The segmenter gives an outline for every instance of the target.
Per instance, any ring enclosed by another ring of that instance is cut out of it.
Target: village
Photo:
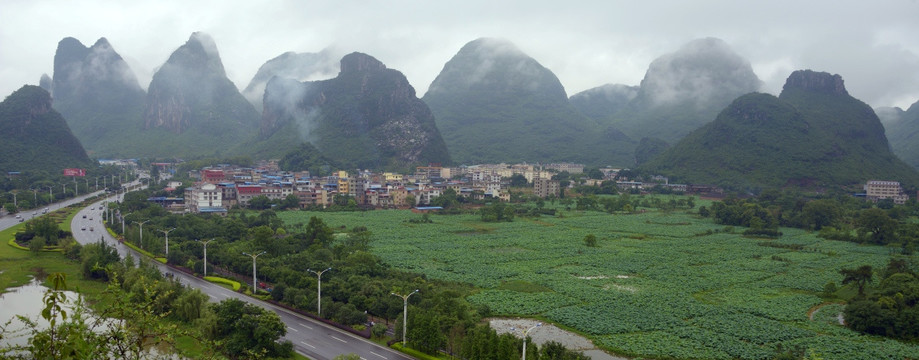
[[[571,163],[531,164],[486,164],[456,167],[443,167],[435,164],[416,167],[414,174],[404,174],[363,170],[353,172],[335,171],[329,176],[313,176],[308,172],[282,172],[274,161],[264,161],[253,167],[240,167],[228,165],[213,166],[189,172],[189,178],[197,180],[194,185],[184,189],[184,198],[172,197],[150,198],[172,211],[199,213],[225,213],[234,206],[247,207],[254,198],[263,197],[273,201],[288,199],[292,195],[297,198],[299,208],[325,208],[333,205],[337,195],[346,195],[357,207],[370,209],[425,207],[449,188],[458,196],[479,201],[483,200],[510,201],[512,196],[508,190],[514,177],[523,178],[533,189],[532,194],[540,198],[559,198],[562,190],[561,182],[552,178],[561,173],[573,175],[584,173],[584,165]],[[677,184],[669,184],[666,178],[654,177],[650,183],[617,177],[622,168],[601,168],[602,179],[588,178],[576,185],[599,186],[605,181],[616,181],[618,191],[641,190],[660,185],[680,193],[723,193],[718,187]],[[165,189],[174,193],[183,184],[172,180]],[[173,164],[157,163],[164,170],[169,169]]]

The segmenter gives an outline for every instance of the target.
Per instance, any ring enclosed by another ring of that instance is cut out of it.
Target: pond
[[[26,345],[30,336],[29,330],[23,322],[18,319],[17,315],[25,317],[37,323],[40,329],[48,328],[48,322],[40,316],[44,306],[43,297],[48,288],[42,285],[39,280],[34,279],[29,283],[20,287],[8,288],[6,293],[0,294],[0,325],[4,326],[3,336],[0,340],[0,347],[6,348],[12,345]],[[69,314],[72,309],[73,303],[78,299],[79,294],[69,291],[65,291],[67,302],[64,307]]]
[[[8,288],[6,293],[0,294],[0,324],[5,328],[0,339],[0,348],[4,349],[14,346],[26,346],[31,336],[31,330],[26,324],[19,320],[18,316],[22,316],[37,323],[39,329],[48,329],[49,323],[39,315],[44,307],[43,298],[49,288],[42,285],[39,280],[33,279],[29,284],[13,288]],[[159,349],[151,346],[141,358],[160,359],[181,359],[179,355],[172,354],[166,349]],[[75,304],[80,296],[77,292],[64,291],[67,300],[63,306],[69,317],[72,313]]]

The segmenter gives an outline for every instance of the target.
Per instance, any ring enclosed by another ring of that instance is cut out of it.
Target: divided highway
[[[199,289],[209,296],[213,302],[217,302],[230,298],[236,298],[274,312],[278,314],[287,327],[287,334],[284,339],[292,341],[295,351],[312,359],[321,360],[331,360],[337,355],[355,353],[365,360],[410,360],[414,358],[376,344],[363,338],[290,311],[272,304],[255,299],[179,271],[173,270],[167,266],[155,261],[150,262],[159,267],[160,271],[173,273],[176,279],[184,284]],[[114,247],[122,257],[129,253],[136,258],[143,256],[124,245],[108,234],[103,226],[101,205],[103,201],[114,201],[114,196],[92,204],[87,208],[81,209],[73,219],[71,226],[75,238],[81,245],[102,241]],[[12,216],[0,217],[0,230],[16,225],[19,221]],[[86,197],[81,197],[67,202],[51,205],[52,210],[78,202]],[[33,216],[29,212],[27,220]]]

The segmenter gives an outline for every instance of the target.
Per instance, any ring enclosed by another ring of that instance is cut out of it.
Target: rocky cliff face
[[[90,160],[80,142],[72,133],[66,122],[57,111],[52,108],[52,100],[50,94],[40,87],[27,85],[8,96],[0,105],[0,141],[3,145],[0,149],[0,172],[37,170],[57,172],[66,167],[84,167],[90,165]]]
[[[805,91],[816,92],[833,95],[845,96],[849,95],[845,87],[844,82],[841,76],[837,74],[831,74],[823,72],[817,72],[810,70],[800,70],[794,72],[788,77],[786,82],[783,87],[783,91],[798,89]]]
[[[46,84],[54,99],[54,106],[67,120],[75,135],[94,153],[108,155],[117,147],[113,134],[124,136],[127,129],[139,129],[139,115],[143,105],[144,93],[131,69],[105,38],[100,38],[89,49],[76,39],[67,37],[59,42],[54,60],[54,73],[50,83],[43,78],[41,83]]]
[[[294,133],[300,135],[298,141],[310,141],[325,155],[343,166],[360,167],[404,167],[414,164],[449,163],[450,159],[431,112],[425,104],[416,97],[414,89],[400,72],[390,69],[373,57],[360,53],[353,53],[341,58],[340,72],[335,79],[302,83],[287,79],[273,78],[266,87],[261,131],[262,137],[271,142]],[[290,149],[292,139],[285,140]]]
[[[148,90],[145,109],[143,117],[145,129],[160,128],[179,135],[191,128],[221,128],[222,132],[234,138],[239,138],[257,126],[258,115],[254,108],[244,99],[235,86],[227,77],[214,41],[206,34],[197,32],[192,34],[188,41],[174,52],[167,61],[154,75]],[[240,131],[232,131],[233,127]]]

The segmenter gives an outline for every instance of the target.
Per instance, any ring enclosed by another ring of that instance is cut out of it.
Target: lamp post
[[[50,197],[49,204],[53,204],[54,203],[53,190],[54,186],[49,186],[49,195]]]
[[[317,317],[318,315],[321,319],[321,277],[324,272],[331,270],[331,267],[328,268],[319,272],[309,269],[306,271],[311,272],[317,275],[318,282],[317,307]]]
[[[140,228],[139,238],[139,244],[142,249],[143,249],[142,235],[143,233],[142,228],[143,230],[143,224],[144,224],[150,221],[150,219],[140,222],[134,221],[133,223],[139,224]]]
[[[17,194],[15,192],[11,192],[12,196],[13,194],[14,200],[14,206],[18,207],[17,198]]]
[[[406,345],[407,321],[407,301],[410,296],[420,291],[417,289],[412,292],[406,295],[402,295],[392,292],[391,294],[398,297],[402,298],[404,303],[403,320],[403,349]]]
[[[256,267],[256,259],[257,257],[266,253],[267,252],[263,251],[259,253],[254,255],[243,252],[243,254],[252,257],[253,263],[253,288],[252,293],[254,296],[257,292],[257,288],[256,283],[257,279],[256,274],[257,276]]]
[[[203,271],[205,278],[207,275],[206,276],[207,256],[207,247],[208,243],[215,241],[215,239],[209,239],[211,240],[203,241],[197,240],[195,241],[201,242],[204,246],[204,256]]]
[[[526,349],[527,339],[528,333],[536,328],[541,326],[543,324],[540,322],[535,325],[527,329],[523,332],[523,337],[522,356],[522,360],[526,360]],[[512,327],[510,331],[516,331],[516,329]]]
[[[169,249],[168,236],[169,232],[170,232],[176,229],[177,228],[173,228],[169,230],[157,230],[165,234],[165,253],[168,260],[168,253]]]
[[[125,218],[126,216],[131,214],[132,213],[129,213],[125,214],[121,214],[122,230],[122,236],[124,235],[125,229]],[[120,211],[119,212],[120,214]]]

